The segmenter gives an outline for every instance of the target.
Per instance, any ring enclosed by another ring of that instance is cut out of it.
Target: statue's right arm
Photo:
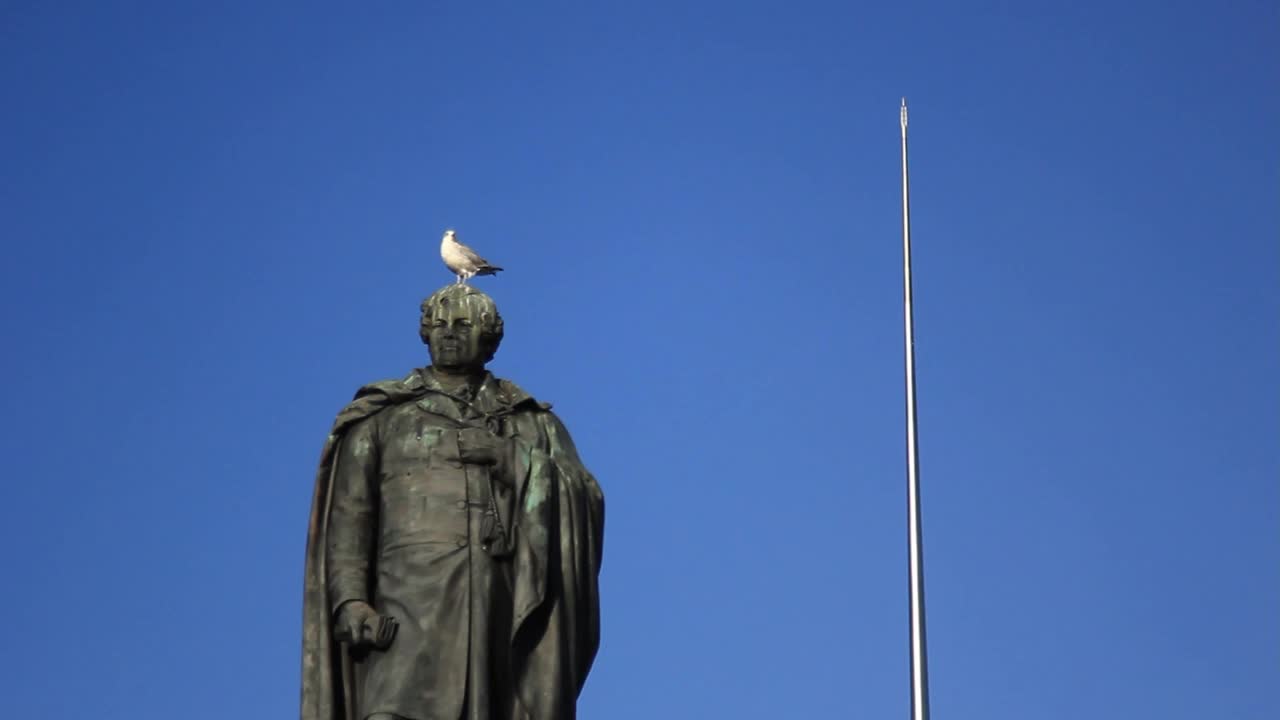
[[[369,578],[370,556],[373,550],[373,532],[376,520],[376,487],[378,467],[375,416],[355,424],[341,441],[335,460],[334,481],[327,540],[329,601],[331,610],[336,613],[343,604],[353,600],[369,602]]]

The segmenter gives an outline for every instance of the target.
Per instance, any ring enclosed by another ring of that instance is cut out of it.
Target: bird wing
[[[460,253],[465,260],[472,265],[477,268],[485,267],[491,264],[479,255],[473,250],[460,242],[456,245]]]

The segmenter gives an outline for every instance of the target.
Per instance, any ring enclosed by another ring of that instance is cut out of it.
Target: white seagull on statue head
[[[470,278],[480,275],[494,275],[503,269],[490,263],[470,248],[458,241],[454,230],[450,229],[445,231],[441,243],[441,257],[447,267],[456,275],[458,284],[465,284]]]

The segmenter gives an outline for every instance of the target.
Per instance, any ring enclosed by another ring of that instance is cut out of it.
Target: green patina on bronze
[[[603,494],[581,462],[565,427],[550,409],[509,381],[496,378],[483,369],[502,341],[503,322],[492,299],[470,286],[454,284],[435,292],[422,305],[420,331],[433,363],[402,378],[365,386],[339,414],[324,448],[316,482],[308,538],[305,576],[301,715],[304,720],[365,720],[371,718],[502,720],[571,718],[600,641],[598,579],[603,538]],[[397,628],[389,643],[376,629]]]

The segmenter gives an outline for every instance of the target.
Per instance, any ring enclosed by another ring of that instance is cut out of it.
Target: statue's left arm
[[[595,478],[585,467],[566,427],[548,406],[527,401],[512,427],[517,444],[516,485],[519,489],[514,564],[513,602],[516,687],[528,718],[569,720],[575,717],[575,705],[599,647],[600,633],[599,577],[604,523],[604,496]]]
[[[563,582],[561,602],[566,616],[574,619],[571,625],[576,628],[566,650],[570,652],[569,665],[576,676],[576,691],[580,692],[598,649],[600,634],[600,604],[598,578],[601,569],[604,532],[604,497],[598,482],[582,462],[568,430],[558,417],[549,411],[544,414],[544,426],[548,443],[548,451],[558,479],[561,575]]]
[[[603,494],[595,478],[586,468],[579,456],[575,445],[565,425],[554,413],[548,411],[543,414],[543,426],[547,438],[548,452],[552,460],[563,475],[567,476],[570,481],[580,486],[599,507],[600,518],[598,522],[603,523]]]

